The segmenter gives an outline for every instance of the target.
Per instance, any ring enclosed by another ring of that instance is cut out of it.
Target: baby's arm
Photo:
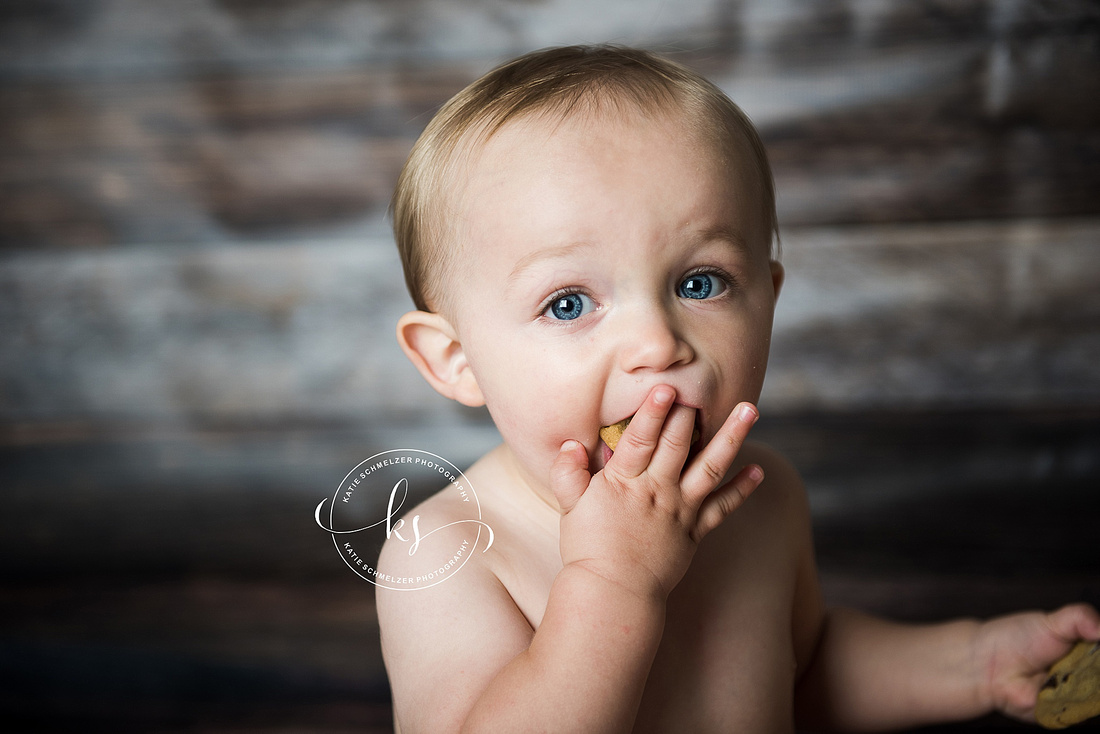
[[[1034,721],[1033,709],[1048,666],[1067,653],[1078,639],[1100,640],[1100,616],[1089,605],[1072,605],[1049,614],[1036,612],[1016,614],[987,621],[963,620],[923,626],[892,623],[850,610],[833,609],[824,614],[816,656],[798,689],[798,710],[803,724],[832,730],[875,731],[910,727],[929,723],[973,719],[995,710],[1028,721]]]
[[[428,731],[507,731],[544,730],[597,732],[630,731],[663,630],[667,595],[685,574],[699,540],[725,519],[761,483],[759,467],[747,467],[728,483],[722,481],[756,417],[755,410],[735,411],[709,445],[685,468],[693,425],[694,411],[674,404],[675,391],[665,386],[653,389],[603,471],[593,476],[587,470],[587,456],[581,444],[566,441],[552,469],[551,482],[562,509],[560,546],[563,567],[554,580],[540,626],[531,632],[505,591],[482,576],[476,590],[464,581],[445,593],[462,596],[446,614],[433,599],[433,611],[414,611],[414,600],[396,600],[412,614],[436,616],[392,625],[393,635],[383,641],[394,684],[416,700],[399,719],[420,719],[412,728]],[[431,711],[433,689],[446,684],[447,712]],[[438,650],[423,634],[451,637],[460,635],[453,646]],[[494,595],[487,609],[482,593]],[[412,666],[409,656],[420,656]]]

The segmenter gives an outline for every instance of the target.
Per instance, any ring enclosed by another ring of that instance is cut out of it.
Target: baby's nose
[[[672,317],[660,308],[639,309],[626,323],[621,325],[620,344],[620,366],[624,371],[631,372],[642,370],[664,371],[678,364],[686,364],[694,358],[694,350],[680,332]]]

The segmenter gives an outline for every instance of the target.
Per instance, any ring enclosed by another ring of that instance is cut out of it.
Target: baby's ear
[[[405,314],[399,319],[397,327],[397,339],[405,354],[434,389],[444,396],[471,407],[483,405],[485,401],[468,362],[463,348],[453,327],[443,315],[421,311],[412,311]]]

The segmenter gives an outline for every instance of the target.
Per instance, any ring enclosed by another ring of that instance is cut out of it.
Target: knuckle
[[[677,452],[686,450],[689,448],[690,444],[689,440],[677,433],[667,433],[663,439],[667,447]]]
[[[568,463],[559,457],[551,465],[549,475],[551,482],[560,483],[566,481],[572,473],[573,469]]]
[[[716,484],[722,480],[725,474],[726,469],[722,464],[716,463],[711,459],[707,458],[703,458],[702,464],[702,468],[706,476],[711,482]]]
[[[620,440],[620,446],[624,444],[631,449],[640,450],[646,450],[652,447],[653,442],[637,434],[624,434]]]
[[[722,495],[718,502],[723,518],[727,517],[737,510],[743,502],[743,496],[740,492],[735,490]]]
[[[730,497],[726,496],[721,496],[715,498],[715,505],[718,511],[719,517],[724,518],[731,514],[735,507]]]

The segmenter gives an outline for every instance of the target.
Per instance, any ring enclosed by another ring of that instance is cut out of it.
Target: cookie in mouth
[[[617,447],[617,445],[630,421],[632,417],[628,417],[614,424],[600,428],[599,435],[604,442],[613,452]]]
[[[601,427],[599,431],[600,437],[607,446],[613,451],[617,448],[617,445],[633,416],[624,419],[612,425]],[[691,443],[694,444],[698,441],[701,434],[697,425],[693,430],[691,439]]]

